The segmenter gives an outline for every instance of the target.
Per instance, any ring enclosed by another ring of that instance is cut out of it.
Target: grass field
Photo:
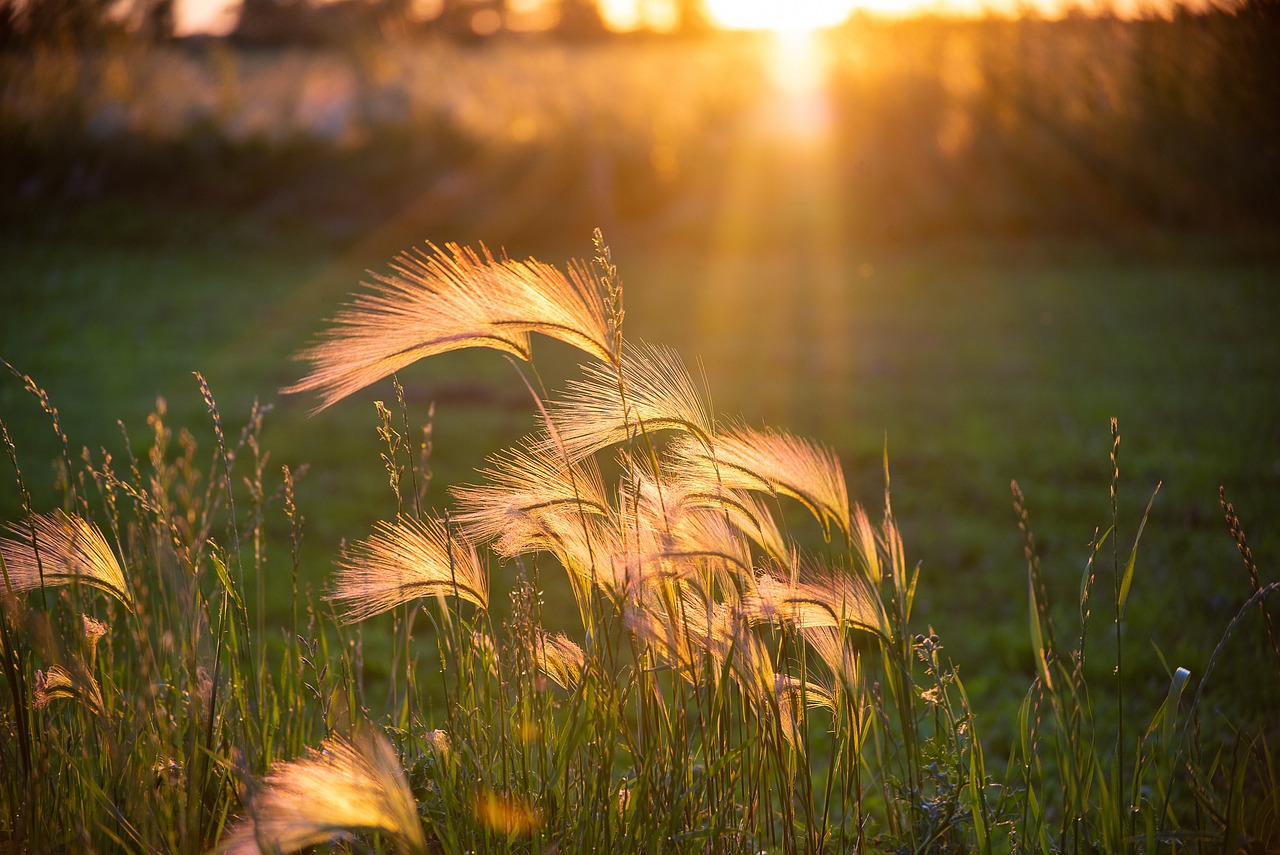
[[[717,412],[819,439],[837,450],[855,500],[877,507],[886,453],[908,564],[921,566],[915,624],[932,627],[962,672],[991,754],[1000,762],[1016,741],[1018,706],[1037,671],[1028,634],[1027,566],[1009,481],[1024,492],[1055,617],[1070,628],[1092,539],[1112,522],[1111,417],[1119,424],[1118,548],[1123,561],[1159,484],[1137,556],[1132,598],[1124,624],[1126,681],[1138,703],[1158,704],[1170,686],[1166,663],[1201,676],[1224,630],[1252,589],[1219,504],[1219,487],[1238,512],[1264,584],[1276,580],[1280,549],[1280,358],[1277,248],[1264,227],[1227,234],[1147,227],[1107,233],[887,235],[872,225],[875,199],[847,197],[837,151],[819,146],[804,158],[765,133],[730,140],[715,169],[691,171],[687,188],[642,217],[612,210],[606,236],[625,284],[626,332],[631,339],[671,345],[705,378]],[[262,438],[274,474],[282,463],[299,472],[297,506],[306,520],[299,579],[317,595],[329,585],[340,544],[362,538],[397,509],[381,463],[374,401],[395,398],[387,381],[312,417],[313,399],[278,393],[305,372],[290,356],[308,344],[371,270],[384,272],[393,253],[425,241],[479,240],[552,263],[593,254],[589,235],[560,228],[591,220],[595,196],[571,197],[547,224],[534,198],[553,204],[574,175],[572,150],[543,161],[508,155],[490,161],[453,139],[398,186],[391,168],[308,149],[285,178],[272,175],[275,154],[249,154],[238,170],[200,172],[207,199],[156,184],[135,195],[112,184],[89,194],[9,199],[0,236],[0,355],[47,390],[72,448],[123,457],[122,423],[139,455],[153,439],[146,419],[164,397],[169,427],[190,429],[206,462],[216,448],[194,371],[207,379],[230,435],[237,435],[255,398],[271,406]],[[400,372],[412,420],[425,423],[433,405],[430,504],[445,507],[450,485],[471,481],[487,455],[533,430],[537,413],[521,378],[494,352],[443,355]],[[1273,678],[1263,622],[1254,614],[1240,625],[1219,663],[1209,700],[1232,723],[1273,733],[1280,690]],[[16,377],[0,377],[0,408],[38,512],[58,501],[51,465],[61,454],[48,417]],[[579,353],[539,338],[539,374],[552,390],[574,375]],[[268,622],[287,623],[292,581],[283,571],[263,579]],[[545,619],[554,628],[575,624],[573,599],[549,581]],[[278,517],[269,524],[268,554],[287,565],[288,527]],[[6,475],[0,519],[19,519],[22,499]],[[821,549],[813,523],[787,517],[801,543]],[[371,652],[390,642],[384,624],[366,630]],[[449,175],[466,178],[460,202],[438,180]],[[759,131],[773,115],[767,105],[741,125]],[[359,190],[371,182],[389,188],[386,206]],[[391,679],[370,655],[372,679]]]
[[[1238,508],[1260,567],[1273,566],[1278,546],[1266,525],[1277,510],[1280,346],[1269,333],[1280,311],[1271,293],[1278,269],[1211,242],[1126,248],[1051,239],[1016,245],[976,241],[858,254],[837,270],[840,289],[821,298],[804,295],[803,259],[783,248],[739,255],[731,282],[694,247],[626,242],[614,248],[627,282],[628,326],[638,338],[673,345],[702,365],[720,411],[821,438],[839,450],[857,497],[870,502],[882,487],[881,455],[887,443],[896,504],[911,557],[922,564],[921,610],[967,666],[975,691],[1031,669],[1022,628],[1024,568],[1008,483],[1017,478],[1027,495],[1044,561],[1060,603],[1071,603],[1092,534],[1109,521],[1109,417],[1122,428],[1120,518],[1132,533],[1156,485],[1163,483],[1141,552],[1131,630],[1194,671],[1249,589],[1217,504],[1220,485]],[[265,432],[274,463],[312,467],[298,487],[309,536],[306,576],[319,589],[339,539],[357,537],[393,508],[376,453],[374,398],[390,399],[390,387],[376,389],[343,408],[308,418],[311,402],[276,393],[300,374],[291,359],[364,276],[361,268],[385,269],[386,258],[330,255],[300,240],[277,246],[216,241],[111,244],[103,235],[75,232],[42,242],[23,236],[5,247],[6,281],[19,284],[4,313],[5,358],[47,388],[73,445],[120,452],[119,418],[138,444],[149,441],[146,417],[163,395],[173,423],[208,439],[207,419],[192,372],[206,376],[229,422],[244,418],[254,397],[274,406]],[[440,485],[469,480],[490,450],[530,430],[534,413],[518,377],[494,354],[465,353],[401,373],[419,419],[435,401],[435,468]],[[39,477],[58,449],[43,413],[14,379],[2,386],[7,420],[38,498],[48,503],[52,480]],[[571,377],[572,364],[548,343],[545,353]],[[1164,681],[1151,653],[1143,666],[1153,685]],[[5,513],[16,513],[16,495],[9,491]]]

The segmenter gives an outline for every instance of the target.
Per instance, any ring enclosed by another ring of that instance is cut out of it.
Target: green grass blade
[[[1136,564],[1137,550],[1155,500],[1162,484],[1158,484],[1149,501],[1136,534],[1134,543],[1124,568],[1119,590],[1119,596],[1118,607],[1122,618],[1129,594]]]

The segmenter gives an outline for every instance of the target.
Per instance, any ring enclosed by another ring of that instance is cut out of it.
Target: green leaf
[[[1128,596],[1136,562],[1137,549],[1154,502],[1162,484],[1161,481],[1157,486],[1150,499],[1141,522],[1121,580],[1118,605],[1122,617]]]
[[[1036,658],[1037,671],[1046,689],[1052,692],[1052,681],[1048,672],[1044,646],[1043,633],[1040,621],[1040,612],[1036,590],[1035,580],[1033,572],[1029,568],[1028,575],[1028,590],[1030,613],[1030,633],[1033,652]]]
[[[990,852],[989,831],[987,827],[984,794],[984,772],[981,760],[981,745],[975,737],[970,750],[969,763],[969,773],[968,800],[978,849],[984,852]]]
[[[222,584],[225,591],[229,594],[238,610],[244,610],[244,604],[224,562],[217,552],[212,552],[210,556],[219,579]]]

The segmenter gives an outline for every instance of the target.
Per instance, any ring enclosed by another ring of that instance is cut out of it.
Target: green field
[[[1279,548],[1269,524],[1279,510],[1280,346],[1273,334],[1280,308],[1272,293],[1280,267],[1213,241],[1151,241],[1135,248],[1050,238],[1022,244],[976,241],[860,252],[836,269],[834,286],[806,279],[804,254],[776,247],[738,255],[732,282],[712,268],[712,248],[624,235],[613,246],[625,280],[630,335],[676,347],[692,365],[701,362],[718,412],[812,436],[838,449],[855,499],[874,509],[882,489],[882,454],[887,444],[895,502],[910,557],[922,565],[920,616],[937,628],[976,687],[999,686],[1031,669],[1025,630],[1025,567],[1008,484],[1016,478],[1026,494],[1045,566],[1061,606],[1073,602],[1094,530],[1110,524],[1110,416],[1121,425],[1119,517],[1127,550],[1151,493],[1162,483],[1139,556],[1130,633],[1158,644],[1169,661],[1197,671],[1250,589],[1218,505],[1219,485],[1237,507],[1260,568],[1274,567]],[[112,242],[108,233],[70,230],[51,239],[22,234],[5,245],[5,279],[17,286],[4,312],[4,357],[47,389],[73,446],[121,454],[120,419],[140,451],[151,440],[145,419],[163,395],[173,427],[188,426],[209,450],[209,423],[192,372],[206,376],[229,425],[241,425],[254,398],[273,405],[265,436],[274,464],[311,465],[298,494],[308,525],[306,577],[321,589],[339,539],[355,539],[395,510],[377,456],[373,398],[392,399],[389,383],[311,418],[312,402],[276,392],[302,374],[292,359],[365,276],[360,269],[386,270],[387,256],[328,251],[300,238],[274,244],[216,236]],[[401,373],[418,420],[435,401],[435,500],[445,503],[444,485],[470,480],[487,455],[533,429],[535,413],[517,374],[496,354],[477,352],[448,357]],[[52,500],[48,465],[58,453],[47,419],[15,379],[2,386],[5,417],[38,505]],[[543,378],[552,388],[574,368],[552,342],[540,349],[563,373]],[[1147,646],[1140,666],[1155,686],[1165,681],[1153,651]],[[1241,662],[1265,655],[1257,637],[1240,643]],[[6,515],[16,513],[17,494],[5,490]],[[577,255],[590,256],[589,235]]]

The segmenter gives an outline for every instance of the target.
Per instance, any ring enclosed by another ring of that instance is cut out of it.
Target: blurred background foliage
[[[22,201],[163,188],[198,203],[219,201],[216,187],[245,174],[258,195],[297,193],[297,171],[312,163],[335,196],[322,214],[346,217],[351,195],[386,197],[373,172],[425,182],[424,165],[437,173],[439,195],[466,195],[451,170],[484,151],[484,169],[497,175],[507,166],[539,174],[561,214],[528,218],[547,231],[642,219],[706,194],[766,84],[760,37],[713,32],[695,0],[681,2],[671,31],[612,33],[590,0],[560,0],[517,11],[501,0],[443,0],[425,10],[404,0],[247,0],[229,36],[173,39],[173,0],[5,0],[0,6],[0,134],[6,153],[0,173],[11,198],[5,212],[21,216]],[[1030,14],[1017,18],[883,20],[861,13],[826,35],[826,91],[839,180],[852,215],[845,228],[881,241],[962,233],[1021,238],[1048,231],[1110,236],[1148,228],[1266,231],[1280,222],[1280,61],[1280,3],[1251,0],[1241,6],[1191,11],[1181,6],[1135,18],[1072,11],[1052,21]],[[294,200],[308,214],[321,213],[310,196]]]

